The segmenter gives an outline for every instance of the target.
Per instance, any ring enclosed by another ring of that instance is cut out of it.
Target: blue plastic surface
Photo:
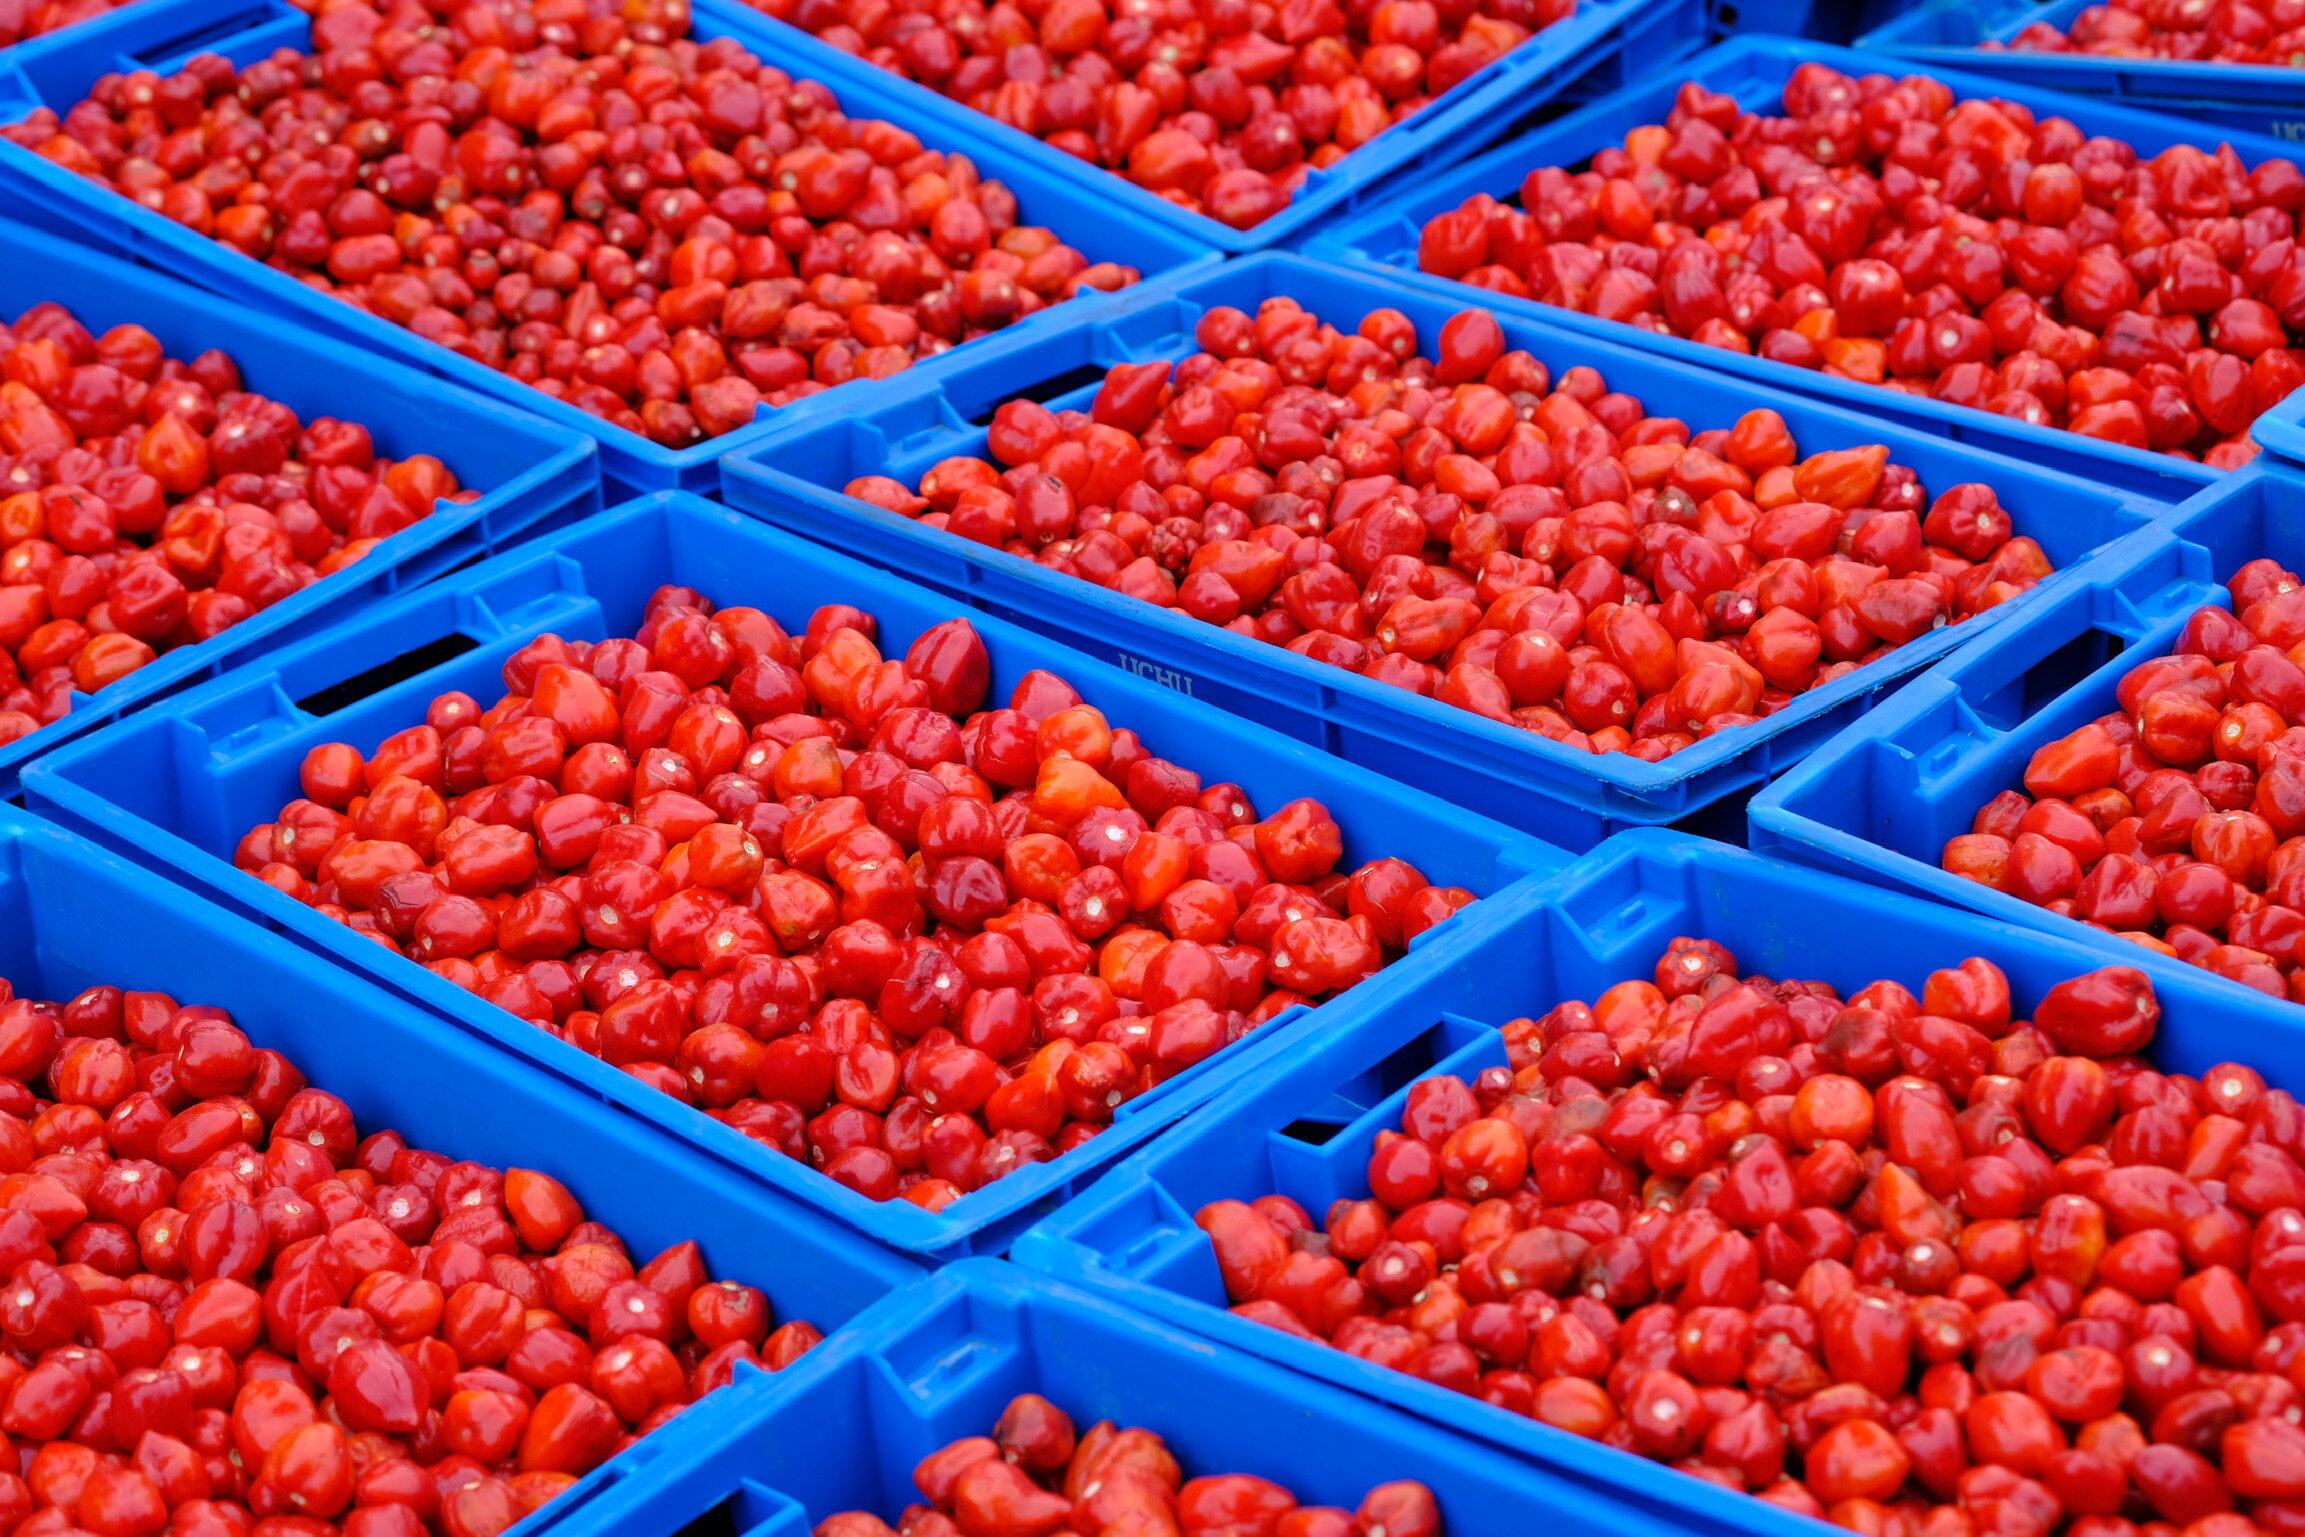
[[[920,85],[825,43],[797,27],[742,8],[740,0],[718,0],[714,16],[741,16],[775,37],[774,55],[802,61],[805,71],[829,82],[870,83],[901,95],[910,109],[986,136],[1045,176],[1065,182],[1112,210],[1159,225],[1204,246],[1230,253],[1289,247],[1359,210],[1383,206],[1410,181],[1452,165],[1519,128],[1563,100],[1584,101],[1617,89],[1700,47],[1712,17],[1707,0],[1580,0],[1575,15],[1544,30],[1330,168],[1313,171],[1288,208],[1245,231],[1180,207],[1125,179]],[[1760,0],[1761,5],[1805,6],[1809,0]],[[698,4],[700,23],[715,0]]]
[[[1934,0],[1871,30],[1855,40],[1858,49],[1894,54],[1899,61],[1948,67],[2032,86],[2105,97],[2202,122],[2288,140],[2305,139],[2305,77],[2295,68],[1980,48],[1986,42],[2006,43],[2036,21],[2068,30],[2080,13],[2103,0],[2056,0],[2044,5],[2025,0]]]
[[[9,322],[44,300],[64,304],[98,335],[119,324],[138,323],[157,336],[169,355],[188,360],[213,347],[235,359],[248,386],[292,407],[303,421],[329,415],[366,424],[381,455],[435,454],[482,496],[469,504],[446,503],[345,570],[298,592],[204,643],[172,651],[92,696],[75,694],[72,712],[62,720],[0,748],[0,796],[13,795],[17,772],[28,759],[152,701],[220,674],[229,667],[474,558],[506,549],[524,537],[597,511],[601,505],[597,457],[589,439],[512,408],[213,297],[146,268],[106,257],[16,223],[0,220],[0,247],[10,252],[0,318]]]
[[[1417,271],[1420,232],[1432,217],[1455,208],[1475,193],[1515,199],[1527,171],[1546,166],[1580,167],[1600,148],[1619,145],[1633,127],[1665,121],[1681,83],[1691,79],[1733,96],[1749,111],[1780,112],[1784,84],[1801,62],[1816,61],[1853,76],[1881,71],[1878,54],[1779,38],[1749,37],[1729,42],[1503,145],[1445,173],[1428,177],[1360,220],[1339,224],[1307,243],[1306,253],[1346,265],[1383,270],[1471,301],[1476,294],[1501,312],[1544,315],[1562,325],[1697,367],[1841,403],[1866,414],[2055,469],[2177,502],[2221,472],[2170,457],[1795,367],[1456,283]],[[2123,138],[2146,158],[2180,142],[2212,149],[2223,140],[2250,165],[2291,153],[2293,147],[2271,138],[2198,127],[2175,118],[1975,74],[1930,68],[1959,98],[1998,97],[2074,121],[2085,133]]]
[[[639,1260],[694,1238],[714,1273],[767,1291],[779,1320],[806,1319],[829,1333],[921,1274],[920,1267],[745,1177],[557,1074],[517,1061],[368,982],[87,844],[10,808],[0,808],[0,971],[20,997],[66,1000],[97,983],[165,992],[182,1002],[222,1006],[258,1046],[280,1049],[318,1086],[346,1100],[362,1132],[396,1128],[414,1145],[499,1167],[539,1168],[563,1182],[594,1218],[621,1234]],[[653,1435],[597,1470],[552,1506],[554,1522],[571,1520],[597,1500],[614,1502],[632,1484],[647,1485],[666,1442]]]
[[[1067,1413],[1081,1432],[1099,1420],[1148,1429],[1164,1438],[1188,1478],[1238,1472],[1274,1480],[1308,1503],[1354,1509],[1376,1484],[1415,1478],[1434,1491],[1447,1533],[1491,1537],[1534,1529],[1606,1531],[1624,1537],[1720,1536],[1736,1527],[1691,1519],[1662,1469],[1655,1490],[1606,1499],[1570,1479],[1323,1384],[1130,1313],[1091,1293],[988,1259],[953,1266],[882,1303],[848,1331],[773,1378],[759,1373],[684,1413],[654,1439],[665,1443],[648,1474],[578,1508],[547,1507],[530,1531],[555,1537],[665,1533],[723,1511],[732,1537],[802,1537],[833,1513],[862,1509],[894,1524],[908,1505],[922,1503],[912,1472],[922,1458],[961,1437],[989,1434],[1011,1397],[1037,1391]]]
[[[1974,813],[2003,789],[2019,789],[2034,750],[2119,707],[2114,689],[2131,667],[2169,652],[2191,613],[2208,604],[2231,607],[2223,581],[2248,560],[2266,556],[2294,569],[2305,564],[2305,476],[2269,463],[2254,464],[2186,505],[2165,530],[2146,534],[2076,575],[2077,581],[2028,615],[1916,680],[1890,704],[1821,749],[1750,804],[1753,848],[2076,939],[2154,971],[2209,974],[1941,869],[1938,860],[1948,839],[1970,831]],[[2236,983],[2210,977],[2215,986],[2294,1022],[2305,1017]]]
[[[754,439],[782,413],[767,409],[749,426],[683,450],[669,450],[309,286],[288,274],[201,235],[7,141],[0,140],[0,201],[37,202],[104,249],[124,253],[268,313],[284,315],[583,433],[597,441],[612,500],[645,491],[683,489],[717,495],[719,456]],[[136,5],[13,51],[0,60],[0,121],[15,121],[40,104],[64,113],[107,71],[149,68],[167,75],[196,53],[216,52],[243,66],[281,48],[308,49],[311,19],[287,0],[144,0]],[[1021,221],[1047,225],[1093,260],[1110,260],[1137,267],[1149,277],[1212,258],[1210,245],[1116,207],[1075,180],[1059,178],[975,125],[950,123],[924,111],[904,83],[868,70],[865,78],[828,78],[845,109],[855,116],[885,119],[917,133],[932,148],[968,155],[986,178],[1001,180],[1017,195]],[[823,75],[788,49],[773,24],[731,0],[695,0],[693,36],[702,41],[730,34],[767,62]],[[860,381],[784,409],[802,414],[836,400],[842,410],[871,384]],[[1010,329],[1026,333],[1068,308],[1109,302],[1086,294]]]
[[[901,1250],[940,1257],[1003,1251],[1009,1238],[1261,1055],[1382,1006],[1472,953],[1496,904],[1479,904],[1419,938],[1409,957],[1334,1001],[1281,1020],[1123,1107],[1115,1126],[1065,1157],[1020,1171],[933,1214],[904,1202],[874,1203],[504,1012],[230,867],[238,838],[299,794],[298,767],[311,745],[345,739],[365,750],[421,718],[428,700],[447,689],[498,698],[503,660],[539,632],[595,639],[637,630],[648,595],[668,581],[694,586],[721,603],[755,603],[798,632],[819,604],[846,600],[877,616],[888,655],[957,611],[953,602],[686,493],[661,493],[433,585],[42,761],[25,781],[34,808],[362,970],[474,1031],[533,1058]],[[1112,721],[1209,780],[1234,779],[1264,812],[1304,794],[1322,799],[1344,828],[1348,861],[1400,854],[1434,880],[1491,895],[1525,875],[1561,867],[1563,853],[997,621],[975,619],[993,660],[993,694],[1002,700],[1027,669],[1061,672]],[[345,690],[344,682],[413,651],[414,675]],[[459,635],[473,647],[425,667]]]
[[[1919,992],[1929,972],[1981,954],[2007,972],[2017,1015],[2028,1015],[2049,986],[2107,963],[2094,947],[2021,929],[1670,832],[1646,831],[1614,841],[1553,880],[1519,892],[1494,967],[1453,975],[1375,1020],[1274,1061],[1017,1242],[1016,1262],[1108,1295],[1127,1309],[1404,1408],[1599,1489],[1669,1502],[1694,1523],[1789,1537],[1817,1531],[1806,1519],[1464,1395],[1229,1313],[1211,1248],[1192,1218],[1208,1202],[1284,1193],[1318,1216],[1336,1199],[1367,1196],[1367,1163],[1379,1129],[1398,1129],[1409,1083],[1440,1071],[1470,1078],[1507,1060],[1499,1026],[1575,998],[1590,1002],[1616,982],[1653,977],[1655,963],[1675,936],[1708,937],[1729,947],[1744,972],[1830,982],[1845,995],[1874,980],[1892,977]],[[2150,1056],[2170,1069],[2197,1072],[2225,1059],[2247,1061],[2276,1086],[2305,1087],[2305,1030],[2268,1028],[2197,972],[2154,978],[2164,1012]]]
[[[857,410],[788,427],[727,462],[726,494],[730,504],[893,569],[1211,703],[1569,847],[1587,849],[1615,830],[1689,818],[1772,776],[1929,661],[2032,599],[1931,634],[1897,654],[1803,697],[1764,723],[1720,735],[1653,765],[1624,754],[1595,756],[1111,592],[846,497],[840,490],[855,476],[886,473],[910,485],[944,456],[983,452],[984,425],[1000,400],[1042,382],[1088,377],[1048,404],[1086,409],[1103,368],[1117,362],[1189,357],[1194,326],[1205,309],[1227,303],[1253,312],[1264,297],[1287,296],[1347,331],[1375,307],[1394,306],[1414,319],[1427,348],[1460,303],[1451,297],[1286,255],[1268,254],[1150,287],[1126,304],[939,375],[896,381]],[[1782,411],[1804,452],[1884,441],[1933,494],[1968,480],[1995,485],[2021,532],[2035,536],[2062,569],[2167,509],[2085,482],[1858,417],[1841,408],[1686,369],[1555,324],[1550,315],[1503,314],[1509,346],[1528,348],[1558,375],[1575,363],[1598,367],[1609,384],[1699,428],[1731,426],[1742,413],[1766,405]]]

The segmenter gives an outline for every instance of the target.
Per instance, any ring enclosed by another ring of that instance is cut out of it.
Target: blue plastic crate
[[[363,1132],[396,1128],[414,1145],[496,1166],[538,1168],[563,1181],[594,1218],[620,1233],[640,1259],[691,1238],[698,1240],[715,1275],[757,1285],[769,1295],[779,1321],[805,1319],[830,1332],[921,1275],[920,1268],[702,1154],[560,1075],[514,1060],[369,983],[80,840],[11,809],[0,808],[0,972],[21,996],[67,1000],[97,983],[163,991],[183,1002],[224,1006],[256,1044],[281,1050],[319,1086],[347,1101]],[[568,1521],[595,1501],[615,1502],[632,1483],[646,1484],[670,1442],[651,1436],[597,1470],[553,1505],[553,1521]]]
[[[1384,206],[1411,180],[1449,166],[1539,117],[1561,100],[1590,101],[1701,47],[1712,18],[1708,0],[1580,0],[1575,15],[1542,31],[1332,167],[1313,171],[1287,209],[1245,231],[1185,208],[961,103],[829,45],[797,27],[743,6],[742,0],[700,0],[696,10],[701,24],[708,12],[735,32],[750,24],[774,52],[848,95],[852,84],[899,94],[912,111],[982,135],[1044,176],[1070,185],[1104,206],[1229,254],[1290,246],[1360,210]],[[1807,0],[1762,0],[1762,4],[1805,4]]]
[[[424,451],[445,461],[464,485],[484,493],[473,503],[446,503],[348,568],[289,597],[204,643],[168,652],[94,696],[75,694],[69,716],[0,749],[0,796],[14,795],[17,772],[33,756],[141,707],[460,564],[506,549],[525,537],[594,512],[601,506],[597,457],[589,439],[514,409],[200,292],[149,269],[98,254],[19,224],[0,219],[0,242],[10,253],[0,318],[11,321],[44,300],[63,303],[98,335],[116,324],[138,323],[156,335],[170,355],[187,360],[212,347],[231,354],[250,388],[286,403],[305,421],[328,414],[367,425],[381,454],[400,459]]]
[[[2054,0],[2044,5],[2025,0],[1933,0],[1865,33],[1855,41],[1858,49],[1895,55],[1894,69],[1909,63],[1959,69],[2020,84],[2103,97],[2205,123],[2291,141],[2305,139],[2305,80],[2295,68],[1980,48],[1985,43],[2007,43],[2028,26],[2041,21],[2066,30],[2082,12],[2103,0]]]
[[[694,586],[723,603],[753,602],[798,631],[818,604],[846,600],[876,615],[890,656],[957,609],[953,602],[686,493],[658,493],[375,610],[42,762],[25,786],[35,808],[370,975],[476,1032],[530,1057],[902,1251],[944,1258],[1004,1251],[1009,1239],[1260,1056],[1369,1012],[1475,951],[1498,904],[1478,904],[1418,939],[1411,956],[1333,1002],[1288,1017],[1123,1107],[1113,1128],[1067,1156],[1012,1175],[934,1215],[905,1202],[874,1203],[503,1011],[232,868],[229,855],[244,832],[299,795],[298,768],[311,745],[346,739],[366,749],[417,720],[434,694],[457,688],[489,700],[501,693],[501,664],[528,639],[547,631],[591,639],[634,632],[650,593],[668,581]],[[1058,670],[1117,725],[1135,728],[1152,750],[1240,783],[1266,811],[1304,794],[1320,798],[1342,824],[1350,859],[1403,855],[1433,880],[1491,896],[1522,877],[1565,864],[1561,851],[1361,771],[995,620],[978,619],[1001,699],[1027,669]]]
[[[1543,315],[1568,328],[1618,341],[1679,363],[1841,403],[1868,415],[2169,501],[2179,501],[2221,473],[2195,463],[1856,382],[1484,290],[1418,271],[1420,232],[1430,219],[1481,193],[1515,199],[1527,171],[1544,166],[1580,167],[1600,148],[1619,145],[1633,127],[1665,121],[1681,83],[1691,79],[1734,97],[1749,111],[1780,112],[1783,86],[1801,63],[1815,61],[1856,77],[1881,71],[1882,58],[1861,51],[1770,37],[1747,37],[1722,45],[1419,184],[1358,221],[1341,223],[1307,243],[1306,253],[1349,266],[1382,270],[1470,301],[1475,294],[1502,312]],[[1930,68],[1959,98],[1996,97],[2022,103],[2042,116],[2066,116],[2088,133],[2123,138],[2147,158],[2173,145],[2230,143],[2247,164],[2288,155],[2294,147],[2271,138],[2198,127],[2176,118],[1972,73]]]
[[[1647,977],[1673,937],[1700,935],[1728,946],[1745,972],[1830,982],[1845,994],[1885,976],[1918,990],[1929,972],[1981,954],[2006,971],[2019,1017],[2056,983],[2107,964],[2096,949],[1668,832],[1646,831],[1615,841],[1557,878],[1517,894],[1499,964],[1477,976],[1455,975],[1368,1024],[1272,1062],[1017,1243],[1016,1262],[1106,1295],[1126,1309],[1411,1411],[1599,1490],[1668,1502],[1692,1522],[1781,1537],[1817,1532],[1813,1523],[1749,1497],[1229,1312],[1214,1256],[1193,1215],[1208,1202],[1283,1193],[1320,1218],[1333,1201],[1367,1196],[1366,1167],[1378,1130],[1397,1129],[1410,1083],[1439,1072],[1470,1078],[1507,1060],[1498,1026],[1574,998],[1590,1001],[1616,982]],[[2267,1011],[2240,1007],[2196,971],[2154,979],[2164,1011],[2152,1057],[2171,1068],[2197,1072],[2225,1059],[2245,1060],[2278,1086],[2305,1087],[2305,1030],[2265,1027]]]
[[[910,485],[946,455],[983,453],[986,425],[999,402],[1044,380],[1074,386],[1048,402],[1085,410],[1104,368],[1119,362],[1189,357],[1194,327],[1205,309],[1229,303],[1253,313],[1263,298],[1287,295],[1344,330],[1384,305],[1408,313],[1428,347],[1463,298],[1271,253],[1149,287],[1126,304],[1047,333],[1030,345],[892,385],[858,410],[789,426],[726,463],[726,494],[730,504],[881,564],[1186,693],[1573,849],[1586,849],[1621,828],[1681,821],[1770,778],[1927,663],[2031,600],[1931,634],[1892,657],[1809,694],[1763,723],[1710,739],[1654,765],[1623,754],[1594,756],[1098,587],[846,497],[841,488],[860,474],[888,474]],[[1935,492],[1968,480],[1994,484],[2018,522],[2063,569],[2167,510],[2155,503],[1815,402],[1688,370],[1517,310],[1502,314],[1509,346],[1528,348],[1557,374],[1576,363],[1598,367],[1610,384],[1698,427],[1725,426],[1761,405],[1782,411],[1804,451],[1882,441]]]
[[[1494,1537],[1543,1521],[1638,1537],[1717,1536],[1739,1529],[1680,1507],[1679,1485],[1660,1469],[1653,1489],[1600,1497],[1574,1479],[1465,1440],[1398,1412],[1131,1313],[1094,1294],[985,1259],[948,1268],[881,1304],[850,1330],[774,1377],[757,1373],[684,1414],[656,1438],[666,1443],[647,1473],[582,1506],[548,1506],[530,1532],[558,1537],[670,1532],[706,1517],[735,1537],[801,1537],[834,1512],[863,1509],[892,1522],[921,1497],[912,1477],[917,1462],[955,1439],[989,1433],[1011,1397],[1034,1391],[1051,1399],[1083,1431],[1100,1419],[1162,1435],[1189,1477],[1242,1472],[1279,1482],[1305,1502],[1354,1509],[1376,1484],[1414,1478],[1432,1489],[1451,1537]]]
[[[2265,463],[2251,466],[2183,507],[2173,522],[2091,565],[2065,592],[1914,682],[1893,703],[1834,740],[1752,802],[1750,838],[1754,849],[2075,939],[2160,975],[2200,976],[2237,999],[2255,999],[2281,1017],[2305,1021],[2290,1005],[1941,869],[1938,861],[1947,840],[1970,831],[1975,813],[2003,789],[2021,789],[2025,767],[2036,749],[2119,707],[2114,690],[2129,669],[2170,651],[2191,613],[2208,604],[2231,607],[2224,581],[2245,561],[2266,556],[2293,567],[2305,563],[2305,475]]]
[[[782,413],[767,410],[750,426],[680,451],[667,449],[327,294],[0,139],[0,203],[38,204],[104,249],[126,254],[273,315],[282,315],[569,427],[597,441],[612,500],[646,491],[680,489],[718,494],[720,456],[755,439]],[[799,75],[825,78],[850,114],[895,122],[936,148],[968,155],[987,178],[1001,180],[1017,194],[1022,221],[1048,225],[1090,258],[1136,266],[1148,277],[1212,258],[1209,244],[1109,204],[1085,185],[1056,176],[976,125],[951,123],[925,111],[900,81],[868,71],[865,78],[830,77],[734,0],[695,0],[693,35],[700,40],[732,35],[757,55]],[[143,0],[135,5],[0,56],[0,121],[15,121],[42,104],[64,113],[106,72],[148,68],[168,75],[197,53],[214,52],[244,66],[281,48],[307,49],[311,18],[286,0]],[[846,405],[871,384],[861,381],[784,409],[805,414],[830,399]],[[1102,295],[1084,295],[1051,311],[1108,303]],[[1010,330],[1028,334],[1052,318],[1044,313]]]

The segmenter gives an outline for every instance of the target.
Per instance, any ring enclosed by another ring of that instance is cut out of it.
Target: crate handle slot
[[[962,417],[946,391],[939,389],[927,398],[936,420],[908,431],[889,419],[894,413],[886,413],[883,418],[854,423],[851,430],[858,436],[858,461],[885,465],[950,441],[964,439],[981,426]]]
[[[459,631],[423,644],[342,681],[320,689],[295,701],[296,708],[308,715],[322,717],[336,713],[397,684],[419,676],[479,647],[481,642]]]
[[[808,1530],[806,1509],[788,1495],[752,1478],[742,1478],[733,1493],[682,1529],[683,1537],[804,1537]]]
[[[1332,1110],[1324,1107],[1297,1119],[1280,1129],[1276,1135],[1314,1147],[1323,1146],[1342,1134],[1365,1107],[1351,1107],[1331,1101],[1337,1107]]]
[[[2149,630],[2171,618],[2181,615],[2188,617],[2196,609],[2210,605],[2230,606],[2230,597],[2223,583],[2211,577],[2188,574],[2149,594],[2136,595],[2122,589],[2113,593],[2115,615],[2104,621],[2132,640],[2141,639]]]
[[[1396,1128],[1415,1084],[1448,1074],[1469,1082],[1490,1066],[1504,1066],[1507,1054],[1496,1029],[1445,1011],[1433,1026],[1405,1042],[1380,1061],[1333,1086],[1326,1101],[1307,1108],[1298,1122],[1265,1131],[1263,1147],[1274,1190],[1317,1212],[1326,1210],[1337,1200],[1367,1195],[1367,1159],[1375,1138],[1389,1128]]]
[[[882,1354],[874,1357],[877,1366],[893,1382],[908,1403],[931,1414],[991,1372],[1014,1353],[1014,1346],[981,1336],[966,1338],[936,1355],[911,1376]]]
[[[1012,391],[983,407],[981,411],[967,419],[969,426],[984,427],[989,425],[1000,406],[1010,400],[1024,400],[1042,404],[1090,385],[1102,383],[1107,371],[1105,366],[1092,361],[1081,364],[1024,389]]]
[[[1638,892],[1589,920],[1576,926],[1589,945],[1597,945],[1603,952],[1615,942],[1636,931],[1656,915],[1657,905],[1651,893]]]
[[[1949,734],[1946,738],[1925,749],[1915,761],[1911,751],[1899,750],[1907,760],[1915,762],[1915,769],[1921,781],[1933,784],[1941,781],[1958,769],[1966,756],[1959,734]],[[1956,711],[1964,734],[1972,738],[1999,734],[1984,722],[1964,703],[1957,702]]]
[[[1156,1175],[1140,1173],[1116,1177],[1103,1188],[1115,1198],[1106,1203],[1077,1203],[1057,1215],[1031,1240],[1052,1261],[1062,1254],[1061,1269],[1086,1277],[1109,1276],[1134,1280],[1167,1268],[1174,1261],[1189,1265],[1194,1252],[1207,1253],[1205,1233]],[[1209,1279],[1216,1279],[1212,1259]]]
[[[783,1504],[763,1520],[744,1531],[740,1537],[808,1537],[810,1527],[806,1509],[786,1498]]]
[[[1150,1211],[1130,1213],[1140,1223],[1128,1236],[1109,1249],[1099,1248],[1095,1239],[1084,1234],[1073,1234],[1073,1242],[1083,1249],[1090,1269],[1131,1279],[1141,1279],[1168,1264],[1173,1258],[1205,1249],[1208,1240],[1193,1217],[1164,1186],[1154,1183],[1145,1185],[1139,1195]]]
[[[262,25],[282,19],[278,9],[270,5],[257,5],[233,11],[221,17],[203,19],[179,33],[143,44],[123,56],[141,66],[151,67],[201,49]]]
[[[1203,1240],[1197,1225],[1188,1228],[1163,1227],[1139,1236],[1126,1247],[1111,1256],[1103,1267],[1112,1273],[1131,1278],[1139,1277],[1174,1252]]]
[[[1988,731],[2007,732],[2033,717],[2126,654],[2133,637],[2094,623],[2061,644],[2005,684],[1973,702],[1969,711]]]

